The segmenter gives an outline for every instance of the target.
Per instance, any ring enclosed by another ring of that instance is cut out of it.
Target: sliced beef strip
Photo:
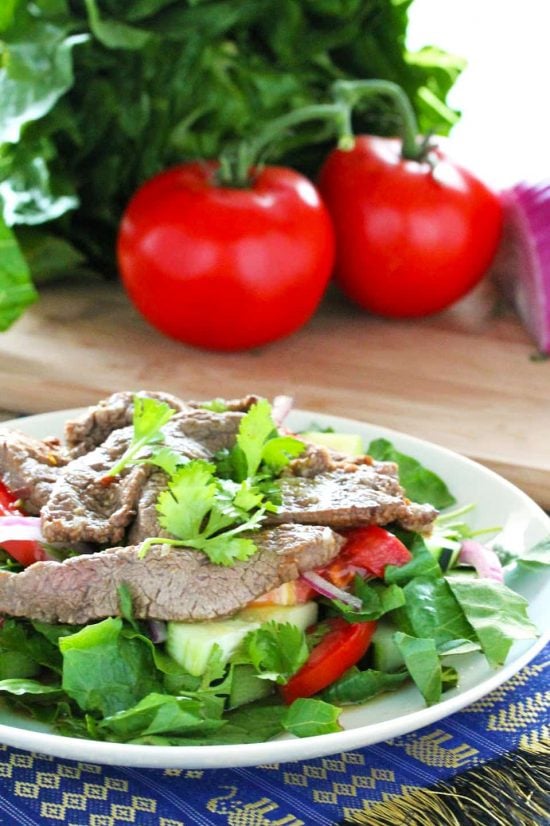
[[[414,505],[406,498],[398,480],[397,469],[393,463],[374,462],[349,468],[342,467],[310,477],[288,476],[281,478],[277,483],[281,492],[282,502],[277,513],[269,516],[269,524],[293,523],[327,525],[337,530],[372,524],[385,525],[395,521],[408,527],[415,525],[415,529],[426,529],[436,517],[437,511],[430,505]]]
[[[212,564],[202,552],[184,549],[174,549],[160,544],[151,547],[144,558],[139,558],[139,546],[111,549],[93,554],[73,557],[61,563],[52,561],[35,563],[17,575],[0,571],[0,613],[49,622],[80,624],[120,613],[117,589],[124,583],[132,595],[134,615],[138,618],[156,618],[165,620],[198,621],[230,616],[249,602],[284,583],[296,579],[301,572],[327,564],[337,555],[344,542],[343,538],[328,528],[286,525],[252,535],[259,551],[248,560],[226,567]]]
[[[246,412],[262,398],[254,394],[250,394],[242,398],[234,399],[226,399],[220,398],[215,400],[201,401],[189,401],[188,406],[196,408],[204,408],[205,405],[209,405],[213,401],[219,401],[226,411],[239,412]]]
[[[16,431],[5,430],[0,433],[0,479],[24,502],[25,510],[30,514],[38,514],[42,506],[47,500],[59,475],[69,458],[58,440],[54,438],[39,440]]]
[[[156,508],[158,497],[162,490],[166,488],[167,480],[166,474],[160,470],[152,473],[141,490],[136,510],[136,516],[130,527],[127,538],[128,545],[136,545],[149,537],[169,536],[170,534],[160,527]]]
[[[354,470],[361,465],[373,465],[375,461],[371,456],[365,455],[354,457],[333,450],[322,445],[306,443],[306,447],[299,456],[291,460],[283,472],[282,476],[298,476],[312,478],[322,473],[339,469]],[[397,474],[397,466],[393,463],[384,463],[389,473]],[[378,463],[378,468],[382,471],[382,463]]]
[[[114,430],[128,426],[132,423],[133,413],[133,400],[135,395],[163,401],[175,410],[181,412],[190,409],[190,405],[170,394],[159,391],[141,391],[136,393],[129,391],[123,391],[115,393],[91,407],[77,418],[66,422],[64,435],[66,443],[73,457],[83,455],[101,444]]]
[[[113,431],[103,444],[88,453],[71,461],[55,481],[50,496],[41,511],[41,528],[46,541],[54,543],[94,542],[100,544],[115,544],[123,539],[126,527],[133,516],[140,491],[150,471],[148,466],[132,466],[118,477],[106,480],[107,473],[124,453],[131,440],[133,429],[129,427]]]

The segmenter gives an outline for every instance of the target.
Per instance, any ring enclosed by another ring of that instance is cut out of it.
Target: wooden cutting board
[[[147,326],[129,304],[119,285],[110,283],[69,283],[46,288],[39,302],[9,332],[0,334],[0,409],[29,413],[86,405],[118,389],[164,389],[188,398],[234,397],[251,391],[268,396],[283,393],[294,397],[296,407],[351,417],[394,428],[435,442],[482,462],[516,483],[545,507],[550,509],[550,361],[533,360],[534,345],[513,315],[503,314],[487,319],[468,306],[422,321],[390,322],[368,316],[333,294],[308,326],[289,338],[257,350],[240,353],[206,352],[169,340]]]

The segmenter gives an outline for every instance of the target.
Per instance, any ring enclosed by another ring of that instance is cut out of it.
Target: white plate
[[[115,765],[163,768],[220,768],[309,759],[369,745],[416,730],[457,711],[491,691],[511,677],[542,649],[550,637],[546,630],[547,606],[550,599],[550,578],[547,574],[522,572],[515,575],[512,587],[529,600],[531,618],[544,633],[537,639],[518,642],[513,646],[506,664],[494,672],[480,654],[472,654],[456,659],[460,674],[460,686],[445,695],[445,700],[427,709],[413,685],[373,700],[368,704],[345,711],[341,719],[345,729],[341,732],[301,739],[285,736],[267,743],[194,747],[130,745],[69,738],[52,733],[47,727],[11,714],[0,707],[0,742],[13,746],[59,757]],[[472,519],[475,526],[483,527],[501,525],[499,539],[505,547],[525,549],[550,534],[550,519],[532,500],[514,486],[486,468],[441,447],[394,431],[347,419],[295,410],[288,419],[289,427],[305,430],[312,422],[344,432],[361,433],[367,445],[372,438],[384,437],[389,439],[403,452],[413,455],[444,478],[461,505],[476,501],[478,506]],[[61,434],[63,421],[77,411],[62,411],[17,420],[3,424],[39,437]]]

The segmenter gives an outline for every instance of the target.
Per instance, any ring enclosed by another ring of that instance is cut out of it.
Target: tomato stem
[[[351,109],[345,102],[335,102],[328,104],[315,104],[292,111],[273,120],[254,138],[244,141],[222,153],[217,178],[220,185],[242,187],[252,186],[254,170],[260,165],[269,147],[279,136],[295,126],[311,121],[323,121],[333,125],[336,136],[342,141],[351,134]]]
[[[413,108],[407,95],[399,85],[390,81],[376,79],[352,81],[338,80],[332,86],[332,92],[336,102],[344,104],[351,110],[360,101],[373,96],[385,96],[390,98],[400,118],[401,122],[402,156],[408,159],[420,161],[424,160],[429,147],[426,141],[420,141],[417,121]],[[344,134],[340,141],[340,149],[353,149],[353,134],[350,128],[348,134]]]

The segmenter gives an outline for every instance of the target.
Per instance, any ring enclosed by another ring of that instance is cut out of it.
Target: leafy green
[[[463,611],[452,590],[444,579],[418,576],[414,578],[403,587],[406,604],[393,615],[398,628],[412,629],[414,636],[429,638],[438,646],[451,640],[464,639],[476,639],[472,628],[465,618]],[[403,617],[405,622],[399,622]]]
[[[327,100],[327,91],[334,79],[385,78],[403,86],[416,109],[422,130],[446,133],[457,117],[444,101],[463,64],[434,48],[412,55],[405,46],[409,0],[305,0],[299,3],[274,0],[156,0],[122,3],[100,0],[25,3],[5,0],[0,5],[0,182],[4,221],[16,228],[18,241],[37,282],[52,277],[52,258],[30,254],[40,240],[80,263],[64,272],[81,274],[92,269],[104,276],[115,274],[115,238],[122,211],[137,187],[155,173],[182,160],[215,157],[234,142],[247,138],[290,109]],[[272,151],[271,157],[313,175],[335,136],[317,124],[305,124],[286,135]],[[398,122],[386,100],[357,108],[356,127],[359,132],[394,133]],[[2,294],[13,320],[27,306],[8,293]],[[37,231],[32,239],[20,230],[31,223]],[[11,322],[0,302],[0,316]]]
[[[407,536],[402,535],[401,537],[411,552],[413,557],[410,561],[401,566],[387,565],[384,571],[384,579],[387,584],[392,584],[403,585],[412,579],[417,576],[424,576],[437,578],[441,576],[441,569],[438,563],[427,547],[424,538],[419,534],[411,534]]]
[[[37,293],[32,284],[28,266],[21,252],[13,233],[6,225],[0,215],[0,330],[5,330],[20,316],[22,311],[37,299]],[[2,198],[0,185],[0,203]]]
[[[367,453],[377,460],[394,462],[398,465],[400,482],[409,498],[417,503],[428,503],[439,509],[451,506],[456,500],[449,490],[445,482],[435,473],[422,465],[417,459],[399,452],[389,440],[381,438],[371,441],[367,449]]]
[[[263,518],[264,508],[248,513],[258,503],[257,496],[247,500],[248,509],[238,504],[238,493],[231,499],[224,496],[223,483],[214,476],[215,466],[202,460],[194,460],[178,469],[175,475],[169,480],[167,488],[160,493],[157,505],[160,525],[176,537],[177,541],[168,541],[174,545],[182,545],[203,551],[215,564],[232,565],[238,560],[246,560],[258,550],[251,538],[238,536],[240,532],[256,529]],[[141,553],[145,555],[148,545],[160,540],[152,538],[142,545]]]
[[[407,670],[425,699],[427,705],[432,705],[440,701],[442,690],[442,668],[434,639],[420,638],[396,631],[394,638],[395,643],[403,657]]]
[[[312,698],[301,698],[294,701],[282,719],[282,724],[285,730],[299,737],[306,737],[326,734],[343,730],[339,720],[341,709],[320,699]]]
[[[268,622],[248,634],[243,643],[244,654],[249,660],[261,678],[274,681],[280,684],[286,683],[291,675],[298,671],[308,658],[309,652],[304,633],[295,625],[288,623]]]
[[[370,669],[363,670],[353,667],[321,693],[321,697],[328,702],[338,705],[354,704],[366,702],[381,693],[398,689],[409,676],[408,671],[402,671],[391,673]]]
[[[97,711],[107,716],[130,707],[149,693],[158,690],[160,686],[150,649],[139,637],[129,636],[125,633],[121,618],[110,618],[86,626],[72,635],[59,638],[59,645],[63,658],[63,672],[62,685],[65,692],[85,711]]]
[[[107,476],[117,476],[127,465],[135,462],[142,450],[146,447],[157,444],[165,438],[161,430],[177,411],[166,403],[150,397],[135,395],[133,399],[133,433],[131,443],[123,455],[111,469]]]
[[[537,636],[537,629],[528,616],[528,603],[526,599],[503,584],[490,579],[480,579],[456,573],[446,577],[446,581],[463,611],[466,618],[475,631],[482,648],[490,664],[495,667],[503,664],[514,641],[520,639],[528,639]]]
[[[363,605],[359,610],[338,600],[331,600],[331,608],[350,622],[356,622],[376,620],[388,613],[402,606],[406,600],[403,590],[398,585],[392,584],[387,586],[377,581],[369,582],[356,575],[354,582],[353,593],[361,599]]]
[[[550,565],[550,537],[547,537],[537,543],[526,551],[518,552],[508,550],[499,545],[492,545],[493,549],[497,554],[501,562],[504,566],[516,563],[521,566],[535,571]]]

